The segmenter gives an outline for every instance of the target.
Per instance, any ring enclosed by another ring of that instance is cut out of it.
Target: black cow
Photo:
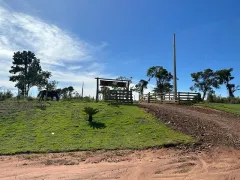
[[[60,98],[59,99],[59,94],[60,92],[56,90],[46,91],[48,90],[43,90],[41,91],[40,91],[37,97],[39,97],[40,95],[39,101],[42,100],[44,100],[44,98],[47,94],[47,97],[51,97],[52,101],[54,97],[55,97],[58,102]]]

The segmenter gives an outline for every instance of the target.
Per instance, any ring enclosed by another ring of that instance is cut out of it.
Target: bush
[[[214,96],[216,96],[211,93],[209,93],[207,97],[207,101],[211,103],[214,102]]]
[[[0,90],[0,101],[1,101],[12,98],[13,96],[13,92],[12,94],[11,90],[7,90],[7,91],[2,90],[1,92]]]
[[[233,97],[235,98],[227,97],[223,97],[214,95],[210,95],[207,100],[209,101],[207,102],[216,103],[225,103],[236,104],[240,104],[240,97]]]

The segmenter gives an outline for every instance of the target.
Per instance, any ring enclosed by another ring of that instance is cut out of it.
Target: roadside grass
[[[240,104],[233,104],[217,103],[203,103],[199,104],[195,104],[198,106],[202,106],[211,108],[227,112],[230,112],[231,113],[240,115]]]
[[[62,101],[60,102],[50,102],[52,105],[46,104],[46,109],[40,109],[37,102],[23,102],[19,104],[11,102],[1,103],[0,108],[0,154],[33,153],[59,152],[83,150],[114,149],[142,149],[167,145],[178,144],[186,144],[196,141],[191,137],[170,129],[163,123],[158,120],[153,116],[136,106],[130,106],[126,105],[114,106],[103,103],[94,103],[92,102],[86,103],[75,101]],[[83,108],[87,106],[99,109],[99,113],[93,116],[94,123],[90,125],[87,120],[88,116],[83,113]]]

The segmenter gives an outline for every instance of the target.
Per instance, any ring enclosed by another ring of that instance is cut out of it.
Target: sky
[[[52,80],[57,80],[59,88],[72,85],[79,92],[83,81],[85,85],[84,95],[94,96],[96,91],[96,82],[95,77],[114,78],[121,76],[133,77],[133,84],[142,79],[147,79],[146,74],[148,68],[152,66],[162,66],[172,73],[173,69],[173,50],[172,35],[176,33],[176,47],[178,87],[178,91],[188,91],[193,84],[190,74],[208,68],[215,70],[227,68],[233,68],[234,83],[240,84],[240,63],[239,59],[240,39],[240,1],[235,0],[111,0],[6,0],[0,0],[0,87],[14,89],[14,83],[9,82],[9,71],[12,60],[13,52],[27,50],[33,51],[41,61],[42,68],[52,72]],[[215,92],[219,95],[227,96],[227,88],[223,87]],[[147,92],[152,90],[155,85],[154,78],[150,83]],[[29,93],[35,96],[36,92],[33,88]],[[240,91],[235,94],[240,97]]]

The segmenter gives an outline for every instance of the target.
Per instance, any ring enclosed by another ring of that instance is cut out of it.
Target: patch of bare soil
[[[202,142],[202,148],[205,148],[215,146],[228,146],[236,148],[240,148],[240,117],[232,114],[223,112],[208,108],[204,108],[192,106],[161,104],[140,104],[139,106],[158,117],[162,121],[163,121],[170,127],[176,130],[183,132],[192,136],[196,138],[200,144]]]
[[[211,180],[240,179],[240,151],[232,148],[215,148],[210,151],[196,152],[192,152],[186,153],[186,151],[173,149],[164,149],[153,150],[131,151],[113,151],[81,152],[46,154],[32,154],[26,155],[4,156],[0,156],[0,180],[7,180],[15,179],[22,180],[40,180],[59,179],[82,180],[104,179],[141,180],[157,179],[166,180],[191,180],[202,179]]]

